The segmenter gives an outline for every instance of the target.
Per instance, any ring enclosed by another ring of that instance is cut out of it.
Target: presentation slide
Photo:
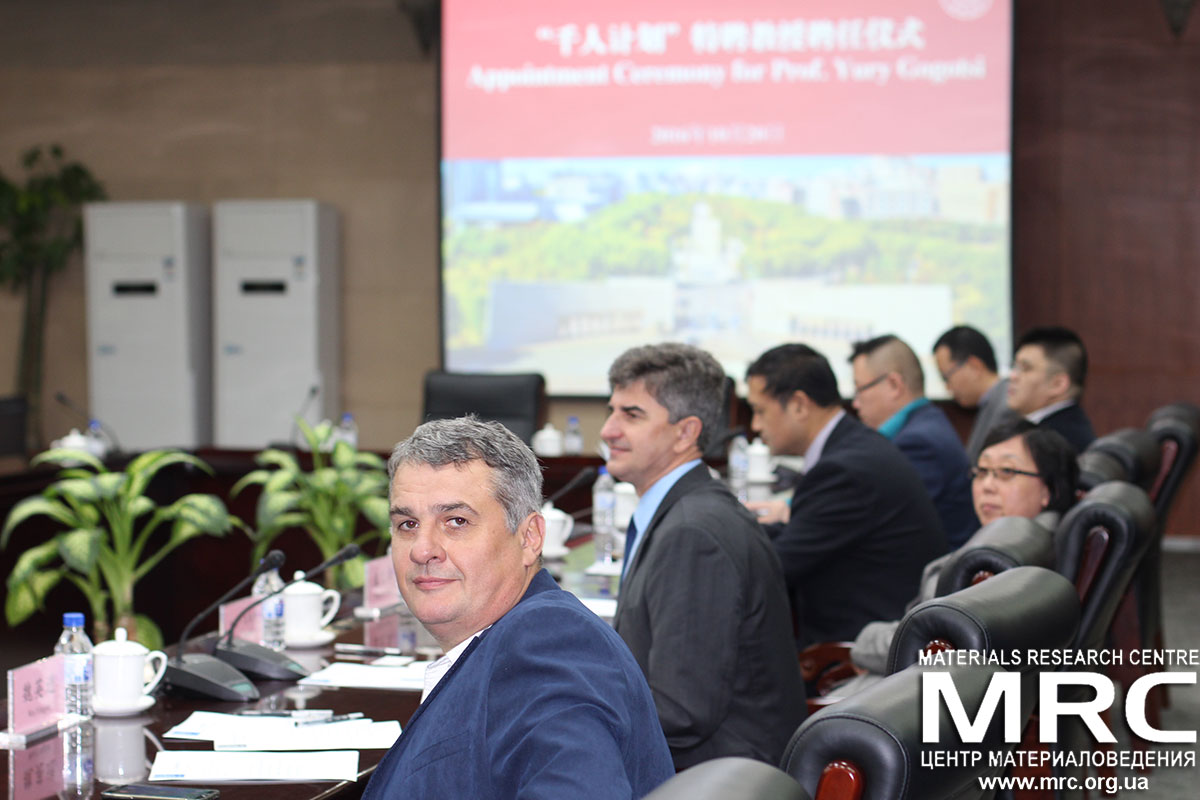
[[[443,344],[447,370],[543,373],[553,396],[605,396],[607,366],[623,349],[648,342],[685,341],[710,350],[737,380],[757,354],[781,342],[807,342],[830,358],[845,396],[854,393],[847,360],[853,342],[895,332],[924,357],[929,394],[944,393],[929,352],[937,335],[956,323],[972,324],[988,334],[1003,365],[1011,353],[1010,271],[1011,8],[1008,0],[707,0],[640,2],[625,0],[443,0],[441,125]]]

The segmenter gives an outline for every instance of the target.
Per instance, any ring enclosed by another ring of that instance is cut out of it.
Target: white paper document
[[[301,684],[355,688],[366,688],[411,691],[422,691],[424,687],[424,676],[428,662],[415,662],[401,666],[384,666],[337,662],[300,680]]]
[[[213,741],[219,738],[225,739],[242,734],[268,735],[281,731],[291,730],[296,727],[292,717],[258,716],[246,716],[213,712],[197,711],[165,733],[165,738],[208,741]]]
[[[297,726],[290,729],[270,731],[240,731],[235,734],[213,740],[214,751],[280,751],[358,749],[389,749],[399,736],[402,729],[398,721],[351,720],[342,722]]]
[[[176,751],[162,750],[157,752],[149,778],[152,782],[176,780],[208,783],[238,781],[289,781],[293,782],[353,780],[357,779],[359,752],[351,750],[294,753],[234,752],[198,751],[192,750]]]

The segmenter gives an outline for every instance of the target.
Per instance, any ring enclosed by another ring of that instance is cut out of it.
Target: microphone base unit
[[[309,675],[310,671],[285,654],[261,645],[236,639],[230,642],[218,644],[212,653],[216,658],[255,678],[290,681],[296,681]]]
[[[241,702],[256,700],[260,697],[258,690],[246,675],[226,662],[204,653],[189,653],[182,656],[182,662],[178,662],[173,658],[168,660],[163,680],[169,691],[226,701]]]

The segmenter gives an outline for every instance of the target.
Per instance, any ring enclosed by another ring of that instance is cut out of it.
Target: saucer
[[[549,545],[543,545],[542,557],[549,559],[556,559],[565,558],[571,550],[564,545],[556,547]]]
[[[130,705],[116,706],[107,704],[99,697],[93,697],[93,711],[95,715],[117,717],[130,716],[138,714],[150,708],[157,701],[153,695],[143,695]]]
[[[336,635],[333,631],[323,630],[319,630],[308,635],[302,638],[287,638],[285,642],[285,647],[291,649],[298,649],[322,647],[333,641]]]

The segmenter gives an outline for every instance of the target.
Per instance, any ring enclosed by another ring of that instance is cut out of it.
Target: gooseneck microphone
[[[284,554],[278,550],[272,550],[262,560],[255,570],[192,619],[185,627],[173,658],[168,661],[163,680],[168,689],[177,690],[185,693],[223,700],[242,701],[258,699],[259,695],[257,689],[246,675],[224,662],[204,653],[184,653],[184,647],[195,627],[222,603],[243,589],[260,575],[270,570],[280,568],[286,560]]]
[[[114,431],[104,421],[94,417],[85,409],[77,404],[62,391],[57,391],[54,395],[55,401],[83,419],[88,427],[95,422],[110,441],[112,446],[110,455],[119,455],[123,449],[120,445]]]
[[[340,550],[327,560],[269,593],[260,597],[242,609],[224,635],[218,641],[213,651],[215,657],[252,676],[280,680],[298,680],[310,674],[308,670],[285,654],[256,643],[234,639],[234,632],[241,620],[248,612],[286,589],[290,585],[306,580],[333,566],[343,563],[361,554],[360,548],[355,544],[350,544]]]
[[[304,418],[320,390],[319,385],[314,383],[309,387],[304,399],[295,415],[294,414],[290,434],[290,444],[293,450],[298,448],[297,437],[300,432],[298,420]]]
[[[598,471],[596,467],[590,465],[583,468],[567,482],[543,501],[551,505],[567,493],[583,483],[594,479]]]

